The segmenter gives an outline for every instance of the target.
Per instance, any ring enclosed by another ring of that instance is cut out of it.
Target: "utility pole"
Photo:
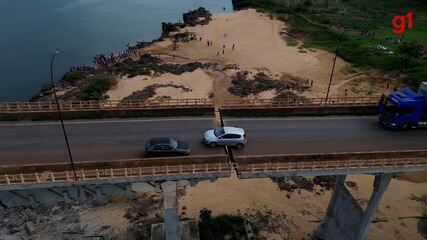
[[[56,56],[59,52],[59,50],[55,50],[55,51],[51,59],[50,70],[51,80],[52,88],[57,107],[58,113],[60,120],[64,136],[68,152],[70,160],[70,164],[73,172],[74,179],[77,180],[78,180],[71,151],[67,135],[63,120],[62,114],[59,103],[55,88],[54,80],[53,75],[53,64]]]
[[[335,55],[333,65],[331,72],[330,78],[328,86],[327,95],[326,94],[325,104],[327,103],[329,95],[331,84],[333,78],[334,70],[336,63],[338,52],[339,51],[340,39],[338,39]]]

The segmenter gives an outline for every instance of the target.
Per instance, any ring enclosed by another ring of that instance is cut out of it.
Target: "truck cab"
[[[388,96],[383,95],[378,105],[378,109],[380,114],[379,119],[380,123],[393,130],[398,130],[415,127],[419,128],[427,126],[427,111],[426,107],[427,89],[427,82],[423,82],[420,86],[418,93],[415,92],[408,87],[398,92],[393,92]]]

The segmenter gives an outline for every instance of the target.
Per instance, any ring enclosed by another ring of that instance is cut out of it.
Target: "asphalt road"
[[[296,117],[288,118],[225,119],[226,125],[244,127],[249,141],[243,150],[233,150],[236,155],[254,155],[300,153],[320,153],[341,152],[422,149],[427,147],[427,131],[421,130],[412,130],[400,132],[393,132],[385,129],[378,124],[376,118],[368,117]],[[172,136],[189,142],[193,155],[220,154],[224,153],[222,148],[211,149],[202,145],[202,135],[204,131],[215,126],[212,118],[180,118],[176,119],[116,120],[67,121],[66,125],[75,161],[95,161],[134,158],[142,156],[145,141],[152,137],[165,136]],[[52,122],[34,123],[0,123],[0,165],[14,164],[60,162],[69,161],[60,124]]]
[[[193,155],[226,154],[222,148],[211,149],[203,145],[202,140],[204,131],[215,127],[214,119],[210,118],[196,119],[174,119],[118,120],[67,121],[66,126],[74,161],[97,161],[134,158],[143,157],[143,152],[146,141],[153,137],[169,136],[184,140],[190,144]],[[0,123],[0,165],[10,164],[64,162],[69,160],[68,153],[60,124],[53,122],[36,122],[34,123]]]
[[[276,119],[244,119],[226,120],[225,124],[231,126],[239,126],[245,129],[248,139],[247,145],[241,150],[235,150],[234,153],[238,155],[257,155],[280,154],[303,153],[321,153],[344,152],[369,151],[413,150],[427,148],[427,131],[419,129],[397,132],[391,131],[386,129],[379,124],[376,117],[349,117],[300,117]]]

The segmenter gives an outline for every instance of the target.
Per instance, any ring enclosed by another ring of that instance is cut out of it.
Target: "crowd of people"
[[[128,58],[132,56],[139,55],[139,51],[135,51],[135,47],[130,47],[128,46],[127,50],[114,54],[115,53],[108,54],[110,55],[100,54],[95,56],[93,61],[96,66],[100,68],[107,68],[112,66],[120,62],[124,59]]]

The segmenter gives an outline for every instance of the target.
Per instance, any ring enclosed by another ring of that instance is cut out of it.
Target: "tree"
[[[419,59],[422,55],[421,51],[423,47],[416,41],[412,41],[410,42],[402,42],[399,47],[399,52],[402,56],[402,67],[406,67],[410,66],[410,62],[412,58]]]

